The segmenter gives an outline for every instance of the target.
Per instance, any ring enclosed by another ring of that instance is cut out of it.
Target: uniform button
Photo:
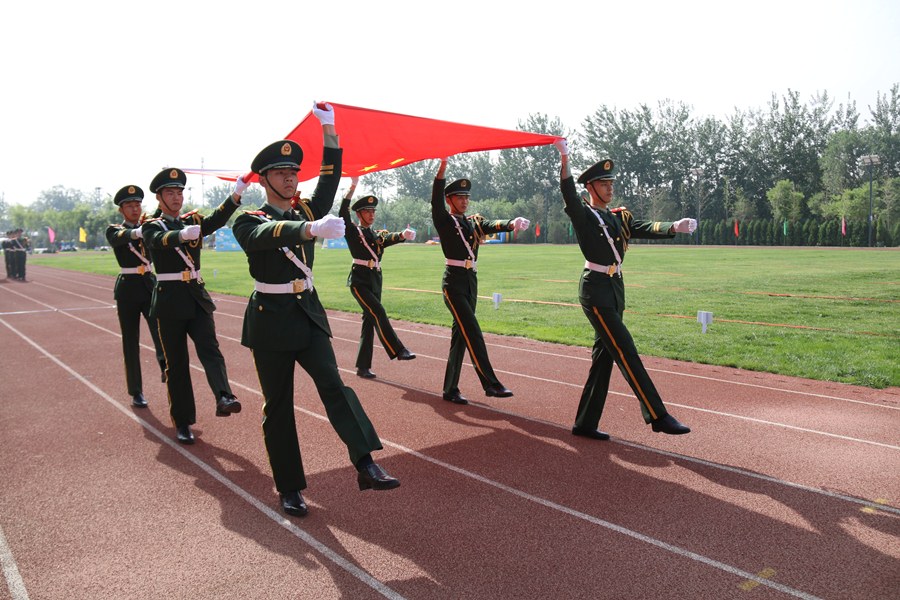
[[[261,313],[264,310],[262,306],[260,306],[259,305],[258,309]]]
[[[302,295],[300,294],[299,294],[295,297],[298,299],[302,299]]]

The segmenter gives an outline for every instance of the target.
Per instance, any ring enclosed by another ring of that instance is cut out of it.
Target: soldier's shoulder
[[[150,217],[152,218],[147,218],[143,223],[143,225],[154,225],[159,223],[163,220],[162,217]]]
[[[610,209],[610,212],[617,213],[629,212],[628,211],[627,207],[624,206],[620,206],[615,208]]]
[[[254,216],[261,217],[268,217],[268,215],[265,211],[259,210],[246,210],[242,211],[243,216],[244,215]]]

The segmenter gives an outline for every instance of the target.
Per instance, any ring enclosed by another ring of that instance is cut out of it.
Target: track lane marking
[[[333,551],[326,545],[269,507],[257,498],[233,482],[215,468],[189,452],[155,427],[126,408],[67,364],[53,355],[36,342],[1,318],[0,323],[9,329],[34,348],[123,414],[150,432],[157,438],[270,519],[290,532],[333,563],[387,598],[402,600],[402,596],[363,570]],[[661,549],[680,557],[692,560],[747,581],[752,581],[758,584],[804,600],[822,600],[818,597],[694,552],[543,498],[531,494],[430,456],[394,442],[382,440],[383,444],[440,467],[522,499],[609,530]],[[295,406],[294,410],[328,423],[327,416]]]
[[[29,596],[13,555],[4,534],[1,526],[0,528],[0,563],[12,600],[29,600]]]
[[[341,556],[316,538],[271,508],[204,461],[189,452],[182,446],[148,422],[128,410],[121,404],[64,362],[1,318],[0,323],[9,329],[55,364],[111,405],[121,413],[134,421],[151,433],[170,448],[192,463],[271,520],[285,529],[328,560],[385,597],[395,600],[404,600],[404,597],[362,569]]]
[[[817,494],[838,500],[859,504],[870,510],[878,510],[900,514],[900,509],[881,503],[873,502],[801,484],[706,460],[647,446],[626,440],[613,439],[614,442],[649,452],[692,462],[716,469],[776,484]],[[475,401],[469,401],[473,404],[497,413],[525,420],[552,426],[564,430],[568,429],[559,424],[500,409]],[[76,316],[54,309],[68,317],[121,339],[121,334]],[[259,390],[244,385],[229,378],[229,382],[236,387],[260,396]],[[524,375],[518,375],[541,381],[581,388],[573,384]],[[433,392],[394,382],[398,385],[436,397]],[[240,343],[239,339],[217,333],[218,336],[233,342]],[[191,363],[192,370],[204,373],[203,368]],[[359,341],[345,338],[334,338],[339,340],[355,344]],[[439,360],[444,359],[419,353],[417,356]],[[611,394],[631,398],[629,394],[610,391]],[[141,343],[141,347],[151,352],[156,351],[146,344]],[[356,373],[352,370],[340,367],[339,370],[349,374]],[[31,300],[43,306],[51,306],[38,300]],[[685,408],[692,407],[672,404]],[[876,445],[881,445],[877,442],[870,442]]]

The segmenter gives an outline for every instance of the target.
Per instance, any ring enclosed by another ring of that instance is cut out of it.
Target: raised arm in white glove
[[[411,241],[415,240],[416,236],[416,231],[410,228],[407,228],[402,231],[402,237],[407,241]]]
[[[139,239],[143,238],[143,234],[141,228],[138,227],[131,230],[131,239]]]
[[[567,140],[566,139],[562,139],[554,142],[553,144],[559,151],[562,156],[568,156],[569,152]]]
[[[200,237],[201,231],[200,225],[191,225],[184,228],[180,233],[180,237],[182,241],[191,241],[196,240]]]
[[[234,187],[231,194],[240,198],[244,192],[250,185],[249,181],[245,181],[245,178],[249,179],[249,174],[246,174],[237,178],[234,184]]]
[[[696,230],[697,226],[697,220],[690,218],[683,218],[673,223],[673,228],[675,232],[682,233],[692,233]]]
[[[335,116],[333,108],[329,103],[321,103],[314,102],[312,112],[320,122],[321,125],[335,125]],[[320,103],[325,108],[319,108]]]
[[[527,229],[530,225],[530,221],[526,218],[522,217],[515,217],[511,222],[513,229],[519,231]]]
[[[329,214],[318,220],[310,222],[310,235],[317,237],[321,237],[327,239],[336,239],[344,236],[345,232],[345,223],[343,219],[337,216]]]

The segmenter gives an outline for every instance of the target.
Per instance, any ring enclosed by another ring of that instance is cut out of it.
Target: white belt
[[[596,272],[603,273],[611,277],[618,272],[621,278],[621,269],[619,269],[617,265],[603,265],[597,264],[586,260],[584,267],[585,268]]]
[[[123,274],[135,274],[142,275],[146,273],[152,273],[152,267],[142,265],[137,267],[125,267],[121,268],[120,273]]]
[[[445,259],[445,265],[450,266],[460,267],[477,271],[477,262],[470,259],[463,260],[449,259]]]
[[[255,290],[259,292],[273,294],[296,294],[304,292],[308,289],[311,290],[313,286],[308,286],[308,280],[304,279],[296,279],[291,282],[280,284],[271,284],[255,281]]]
[[[158,281],[183,281],[187,282],[196,279],[201,279],[199,271],[192,271],[187,270],[177,273],[159,273],[156,277]]]
[[[354,258],[352,261],[354,265],[359,265],[367,267],[371,269],[374,268],[381,271],[380,262],[373,259],[366,260],[362,259],[358,259]]]

